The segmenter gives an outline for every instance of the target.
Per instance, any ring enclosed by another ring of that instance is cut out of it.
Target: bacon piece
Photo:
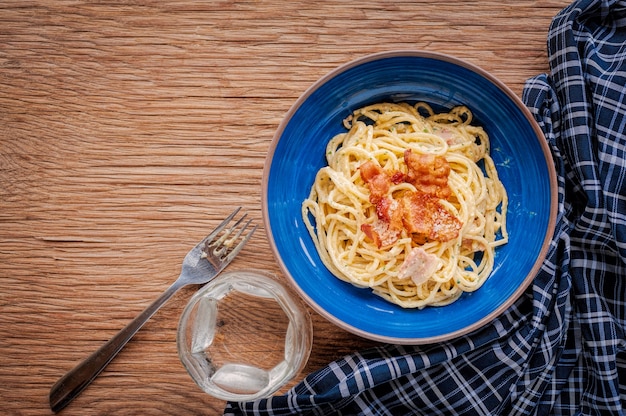
[[[376,204],[381,198],[385,198],[389,191],[391,184],[391,179],[387,173],[378,165],[372,161],[366,161],[359,168],[360,175],[364,182],[367,184],[370,191],[370,202]]]
[[[449,196],[451,192],[447,180],[450,168],[445,158],[437,156],[414,154],[408,149],[404,154],[409,172],[405,175],[400,172],[388,173],[373,161],[368,161],[359,166],[360,176],[367,185],[370,192],[369,200],[376,208],[377,220],[371,224],[362,224],[361,229],[379,248],[391,245],[399,238],[404,228],[417,241],[423,242],[430,240],[445,242],[457,237],[461,226],[460,222],[439,202],[439,198]],[[406,192],[398,201],[390,195],[391,185],[405,180],[414,184],[421,192]]]
[[[407,149],[404,154],[404,158],[407,169],[406,181],[414,185],[420,191],[426,193],[435,195],[443,199],[449,198],[451,194],[451,190],[448,184],[448,178],[450,171],[450,165],[444,157],[427,154],[414,154],[411,149]]]
[[[461,222],[441,204],[439,198],[434,195],[423,193],[407,192],[401,197],[400,204],[402,210],[404,227],[408,233],[415,234],[418,240],[423,241],[432,240],[441,242],[445,242],[458,237],[461,226]]]
[[[399,184],[403,182],[405,182],[406,175],[401,172],[398,171],[392,174],[391,177],[391,181],[395,184]]]
[[[405,279],[410,277],[415,284],[419,285],[427,281],[435,272],[439,266],[439,260],[436,255],[427,253],[426,251],[419,247],[415,247],[408,254],[399,269],[398,276],[401,279]]]
[[[360,175],[364,182],[369,183],[374,177],[383,173],[383,169],[377,164],[372,161],[367,161],[359,166]]]
[[[389,177],[383,173],[372,178],[370,182],[368,182],[368,186],[370,190],[370,200],[373,204],[377,204],[379,200],[387,198],[390,188],[391,183]]]
[[[378,165],[372,161],[367,161],[359,167],[361,177],[368,187],[370,191],[369,201],[376,207],[377,221],[373,224],[364,224],[360,227],[366,236],[373,240],[379,248],[393,244],[398,238],[403,228],[402,213],[399,208],[398,202],[388,195],[391,187],[393,177],[386,172]]]
[[[378,220],[373,224],[362,224],[361,229],[365,234],[368,237],[375,243],[378,248],[392,245],[399,237],[401,229],[392,229],[389,223],[382,221]]]
[[[379,248],[393,244],[398,239],[403,228],[402,212],[398,202],[390,197],[385,197],[377,201],[376,205],[377,221],[373,224],[363,224],[361,227],[362,231],[371,239],[372,239]]]
[[[401,230],[403,227],[403,216],[398,201],[389,197],[387,197],[378,201],[376,205],[376,210],[378,219],[389,224],[392,229],[397,229]]]

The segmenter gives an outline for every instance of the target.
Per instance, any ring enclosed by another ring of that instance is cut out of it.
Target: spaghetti
[[[359,287],[369,287],[376,294],[405,308],[446,305],[456,300],[462,293],[477,290],[485,281],[493,269],[495,248],[509,241],[506,226],[507,195],[489,153],[489,139],[483,128],[471,125],[472,113],[466,106],[459,106],[446,113],[436,113],[426,103],[380,103],[358,109],[343,122],[348,131],[337,135],[327,143],[326,154],[328,165],[318,171],[309,196],[302,204],[302,216],[323,263],[336,277]]]

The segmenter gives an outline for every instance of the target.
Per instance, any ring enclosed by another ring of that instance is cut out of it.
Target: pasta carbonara
[[[426,103],[381,103],[358,109],[343,122],[348,132],[338,134],[327,143],[326,154],[328,165],[318,171],[309,196],[302,204],[302,216],[323,263],[336,277],[359,287],[366,287],[391,302],[406,308],[446,305],[456,300],[462,293],[476,290],[483,284],[493,269],[495,248],[509,241],[506,226],[507,195],[489,153],[489,139],[483,128],[471,125],[472,113],[466,106],[457,106],[447,113],[436,113]]]

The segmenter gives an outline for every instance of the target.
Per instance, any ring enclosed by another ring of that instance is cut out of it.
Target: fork
[[[123,348],[137,332],[178,290],[187,285],[207,283],[220,273],[235,257],[251,237],[257,227],[256,225],[249,229],[252,224],[251,218],[245,222],[246,212],[228,228],[227,227],[242,208],[238,207],[210,234],[189,251],[183,260],[181,273],[178,279],[158,298],[132,321],[105,344],[58,380],[51,389],[49,399],[51,410],[56,413],[64,408],[88,386]]]

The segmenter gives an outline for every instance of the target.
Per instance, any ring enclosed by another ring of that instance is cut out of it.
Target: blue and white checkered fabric
[[[546,261],[531,287],[509,310],[479,331],[451,341],[427,346],[388,345],[349,355],[311,374],[286,394],[254,402],[228,403],[225,415],[567,415],[626,415],[626,312],[626,1],[579,0],[555,16],[547,39],[551,73],[527,80],[522,98],[540,124],[551,147],[557,168],[559,191],[559,211],[556,230]]]

